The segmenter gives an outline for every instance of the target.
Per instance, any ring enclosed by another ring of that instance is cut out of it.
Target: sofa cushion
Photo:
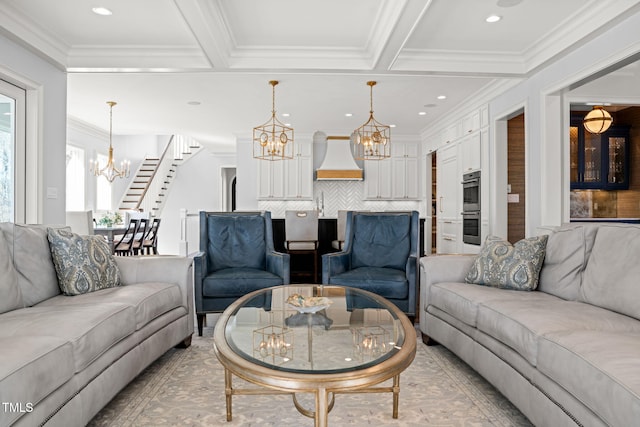
[[[543,235],[520,240],[513,245],[509,242],[494,236],[488,236],[480,252],[464,280],[468,283],[473,283],[507,289],[524,290],[535,290],[538,284],[539,273],[543,263],[548,235]]]
[[[264,270],[265,266],[266,243],[265,234],[265,221],[262,216],[254,215],[240,215],[236,216],[224,215],[207,215],[208,245],[208,259],[210,271],[214,271],[228,268],[243,267]]]
[[[510,290],[503,290],[491,287],[479,286],[472,284],[449,282],[444,282],[435,284],[430,287],[428,298],[429,306],[434,306],[470,326],[476,327],[478,308],[484,302],[497,299],[506,299],[527,301],[540,300],[554,300],[554,297],[541,292],[522,293]]]
[[[379,215],[357,214],[353,216],[352,268],[365,267],[387,267],[402,270],[406,269],[406,264],[410,251],[411,240],[410,242],[411,219],[410,215]]]
[[[640,418],[640,371],[639,367],[640,343],[640,334],[611,331],[594,331],[576,330],[550,334],[539,340],[538,369],[581,401],[602,419],[609,426],[628,426],[637,425]]]
[[[18,282],[18,274],[13,264],[8,245],[3,233],[0,233],[0,313],[2,313],[24,307],[21,291]]]
[[[116,303],[131,306],[135,311],[136,330],[140,330],[151,321],[165,313],[182,306],[183,299],[178,285],[165,283],[150,282],[116,287],[72,297],[60,295],[43,302],[37,307],[76,305],[95,305],[105,303]]]
[[[405,271],[391,268],[369,267],[359,267],[337,275],[330,277],[329,281],[331,285],[348,286],[363,289],[389,299],[404,299],[408,298],[409,287]]]
[[[118,286],[120,281],[120,273],[110,249],[104,239],[100,236],[88,235],[82,236],[66,230],[48,229],[48,238],[60,288],[65,295],[78,295],[102,289]]]
[[[67,340],[50,336],[42,336],[37,334],[21,334],[9,337],[0,337],[0,398],[1,402],[21,403],[23,407],[28,403],[34,406],[70,379],[74,373],[72,346]],[[16,411],[1,410],[0,415],[0,425],[5,426],[11,425],[22,413]]]
[[[264,270],[249,268],[226,268],[215,272],[207,276],[203,281],[203,296],[219,298],[224,297],[239,297],[256,290],[268,287],[282,285],[284,279],[274,274]]]
[[[542,268],[540,272],[538,290],[569,300],[576,300],[579,294],[583,272],[587,262],[586,253],[585,227],[578,226],[571,228],[562,228],[549,235],[546,247],[546,253]]]
[[[117,303],[47,306],[35,306],[2,314],[2,328],[0,336],[5,338],[21,336],[28,332],[40,335],[56,337],[71,343],[73,354],[74,373],[80,372],[111,347],[134,332],[136,324],[135,311],[131,306]]]
[[[54,228],[43,225],[28,225],[8,223],[2,223],[0,226],[8,241],[13,241],[12,249],[14,264],[18,273],[18,280],[22,293],[25,306],[31,306],[59,294],[60,290],[47,238],[47,228]]]
[[[538,338],[551,333],[572,330],[591,330],[640,332],[640,322],[626,316],[615,313],[608,310],[580,302],[568,301],[548,295],[549,298],[530,299],[499,299],[486,301],[479,306],[478,311],[477,325],[478,329],[507,345],[516,351],[529,361],[532,365],[536,366],[538,361]]]
[[[637,259],[640,252],[640,228],[634,227],[601,226],[598,231],[593,249],[585,270],[581,290],[580,299],[588,303],[602,307],[640,319],[640,287],[637,280],[640,276],[640,264]]]

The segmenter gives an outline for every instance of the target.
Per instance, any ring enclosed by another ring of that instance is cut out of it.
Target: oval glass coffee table
[[[326,426],[337,393],[373,393],[388,392],[393,394],[392,417],[397,418],[401,374],[413,361],[416,349],[416,331],[407,317],[394,304],[379,296],[359,289],[334,286],[310,285],[286,285],[257,291],[243,297],[227,308],[217,322],[214,331],[214,351],[225,370],[225,385],[227,420],[232,420],[232,395],[267,394],[292,394],[294,405],[302,414],[314,418],[316,426]],[[312,392],[316,408],[304,408],[295,395]],[[233,387],[232,375],[262,387],[238,389]],[[392,385],[386,386],[379,384],[392,378]]]

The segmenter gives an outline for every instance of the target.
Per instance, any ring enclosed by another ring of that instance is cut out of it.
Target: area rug
[[[224,386],[224,372],[213,351],[212,328],[206,328],[203,337],[194,336],[192,345],[186,349],[172,349],[150,366],[111,401],[90,423],[91,427],[113,426],[119,427],[202,426],[313,426],[313,420],[302,415],[296,410],[290,396],[282,395],[256,396],[233,396],[233,421],[226,422]],[[528,420],[495,389],[458,358],[442,346],[427,347],[418,339],[417,354],[412,364],[401,376],[401,387],[398,419],[392,419],[392,394],[355,394],[337,395],[335,405],[329,416],[329,425],[334,426],[530,426]],[[234,386],[254,387],[234,377]],[[309,394],[307,407],[312,407],[313,399]]]

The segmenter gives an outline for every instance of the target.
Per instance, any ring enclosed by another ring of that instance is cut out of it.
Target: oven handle
[[[475,211],[473,212],[463,212],[465,211],[461,212],[461,215],[466,218],[480,218],[480,212]]]

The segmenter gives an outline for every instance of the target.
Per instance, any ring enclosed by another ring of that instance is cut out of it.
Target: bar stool
[[[285,211],[285,250],[291,255],[313,255],[313,283],[318,283],[318,250],[319,246],[318,235],[318,211],[314,210],[309,210],[305,211]],[[298,276],[306,275],[303,273],[297,273]],[[292,271],[292,276],[297,274]]]

